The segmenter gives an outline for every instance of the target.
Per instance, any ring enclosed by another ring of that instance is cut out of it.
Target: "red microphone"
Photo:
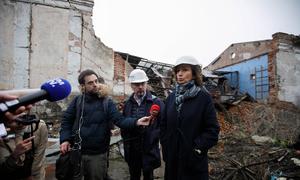
[[[153,124],[154,120],[156,120],[156,119],[158,115],[160,110],[160,106],[156,104],[153,104],[150,109],[150,124]]]

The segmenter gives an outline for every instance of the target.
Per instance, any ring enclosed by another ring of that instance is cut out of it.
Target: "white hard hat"
[[[147,82],[149,80],[146,74],[143,70],[139,69],[135,69],[130,73],[129,78],[129,82],[132,83],[136,83]]]
[[[197,65],[201,65],[200,64],[197,59],[191,56],[183,56],[179,58],[176,60],[175,66],[177,66],[181,64]]]

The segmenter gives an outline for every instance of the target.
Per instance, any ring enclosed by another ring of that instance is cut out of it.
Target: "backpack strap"
[[[79,147],[79,150],[81,148],[81,144],[79,144],[80,142],[80,134],[79,130],[81,114],[83,111],[82,107],[82,103],[84,103],[84,95],[79,95],[76,100],[76,114],[72,129],[73,139],[73,145],[79,146],[78,147],[74,147],[77,148]]]
[[[75,119],[73,125],[73,130],[74,132],[79,129],[79,121],[82,110],[81,106],[81,102],[83,102],[83,95],[79,95],[76,100],[76,114]]]
[[[107,115],[108,112],[108,102],[110,98],[108,97],[103,97],[103,104],[104,112],[107,116],[108,114]]]
[[[107,119],[109,117],[109,113],[108,108],[109,100],[112,98],[108,97],[103,97],[103,103],[102,101],[103,105],[104,113]],[[114,125],[112,121],[110,121],[109,124],[109,128],[110,130],[114,128]]]

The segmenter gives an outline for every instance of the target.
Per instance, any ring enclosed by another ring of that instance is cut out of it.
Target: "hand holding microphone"
[[[16,119],[20,116],[27,110],[29,110],[32,106],[33,105],[28,105],[26,106],[21,106],[17,108],[14,112],[5,112],[3,119],[4,119],[9,123],[10,123]],[[0,93],[0,102],[13,100],[18,98],[16,97],[18,96],[14,96],[3,93]],[[6,127],[5,126],[2,122],[2,117],[0,117],[0,138],[7,135]]]
[[[31,109],[32,105],[29,105],[25,106],[21,106],[16,109],[13,113],[9,112],[6,112],[5,114],[5,118],[8,120],[14,120],[19,115],[25,111]],[[10,95],[5,93],[0,93],[0,102],[13,100],[18,98],[17,97],[17,96]]]
[[[0,93],[0,107],[0,137],[8,135],[6,129],[3,123],[3,121],[10,123],[15,120],[22,115],[22,114],[26,109],[30,109],[33,103],[46,99],[51,102],[61,100],[65,98],[70,94],[71,90],[71,86],[69,82],[65,80],[60,78],[55,78],[57,79],[50,80],[44,83],[41,87],[41,89],[36,92],[23,96],[19,98],[12,96],[6,94]],[[19,122],[26,124],[34,122],[33,119],[25,118],[19,120]]]
[[[159,114],[160,110],[160,106],[156,104],[153,104],[150,109],[150,124],[153,124],[154,122],[157,118]]]
[[[137,120],[137,125],[140,126],[144,126],[142,127],[148,126],[154,123],[154,122],[157,118],[159,114],[160,108],[160,106],[156,104],[153,104],[150,109],[150,116],[145,116]]]
[[[23,106],[27,106],[36,102],[46,99],[52,102],[64,99],[65,98],[70,94],[71,90],[71,86],[69,82],[65,80],[60,78],[56,78],[48,81],[43,84],[42,83],[41,89],[36,92],[23,96],[19,98],[10,100],[0,103],[0,115],[2,115],[6,113],[7,112],[14,112],[19,108]]]

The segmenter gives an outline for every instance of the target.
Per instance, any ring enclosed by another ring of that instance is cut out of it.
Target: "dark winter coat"
[[[137,118],[128,118],[125,120],[122,115],[117,109],[113,101],[110,99],[107,100],[107,108],[105,111],[103,103],[104,98],[100,98],[97,96],[86,95],[85,100],[83,114],[83,123],[81,128],[80,133],[82,140],[82,154],[101,154],[107,152],[109,148],[110,138],[110,131],[112,123],[124,128],[131,128],[135,126]],[[76,116],[79,110],[81,113],[81,107],[76,107],[78,106],[77,101],[83,96],[77,96],[70,104],[66,111],[64,112],[62,121],[61,125],[60,138],[60,143],[67,141],[72,142],[75,134],[74,130],[72,130]]]
[[[194,98],[188,99],[182,105],[180,114],[177,114],[175,102],[175,93],[170,94],[166,101],[165,109],[161,123],[161,141],[163,153],[163,158],[166,163],[165,170],[165,180],[197,180],[208,179],[208,161],[207,152],[212,146],[216,145],[218,140],[219,126],[217,121],[215,109],[210,95],[202,89]]]
[[[163,102],[158,98],[152,95],[147,90],[146,96],[141,105],[137,110],[137,103],[133,97],[133,94],[125,103],[123,113],[124,117],[135,117],[139,118],[150,115],[150,109],[153,104],[156,104],[160,106],[160,112],[158,118],[154,122],[154,123],[145,128],[137,127],[133,129],[127,130],[122,129],[122,136],[124,140],[125,159],[129,166],[133,167],[139,166],[146,170],[152,170],[159,167],[161,164],[161,160],[159,146],[159,126],[162,112],[164,108]],[[142,165],[137,165],[137,163],[140,163],[140,158],[142,158]]]

